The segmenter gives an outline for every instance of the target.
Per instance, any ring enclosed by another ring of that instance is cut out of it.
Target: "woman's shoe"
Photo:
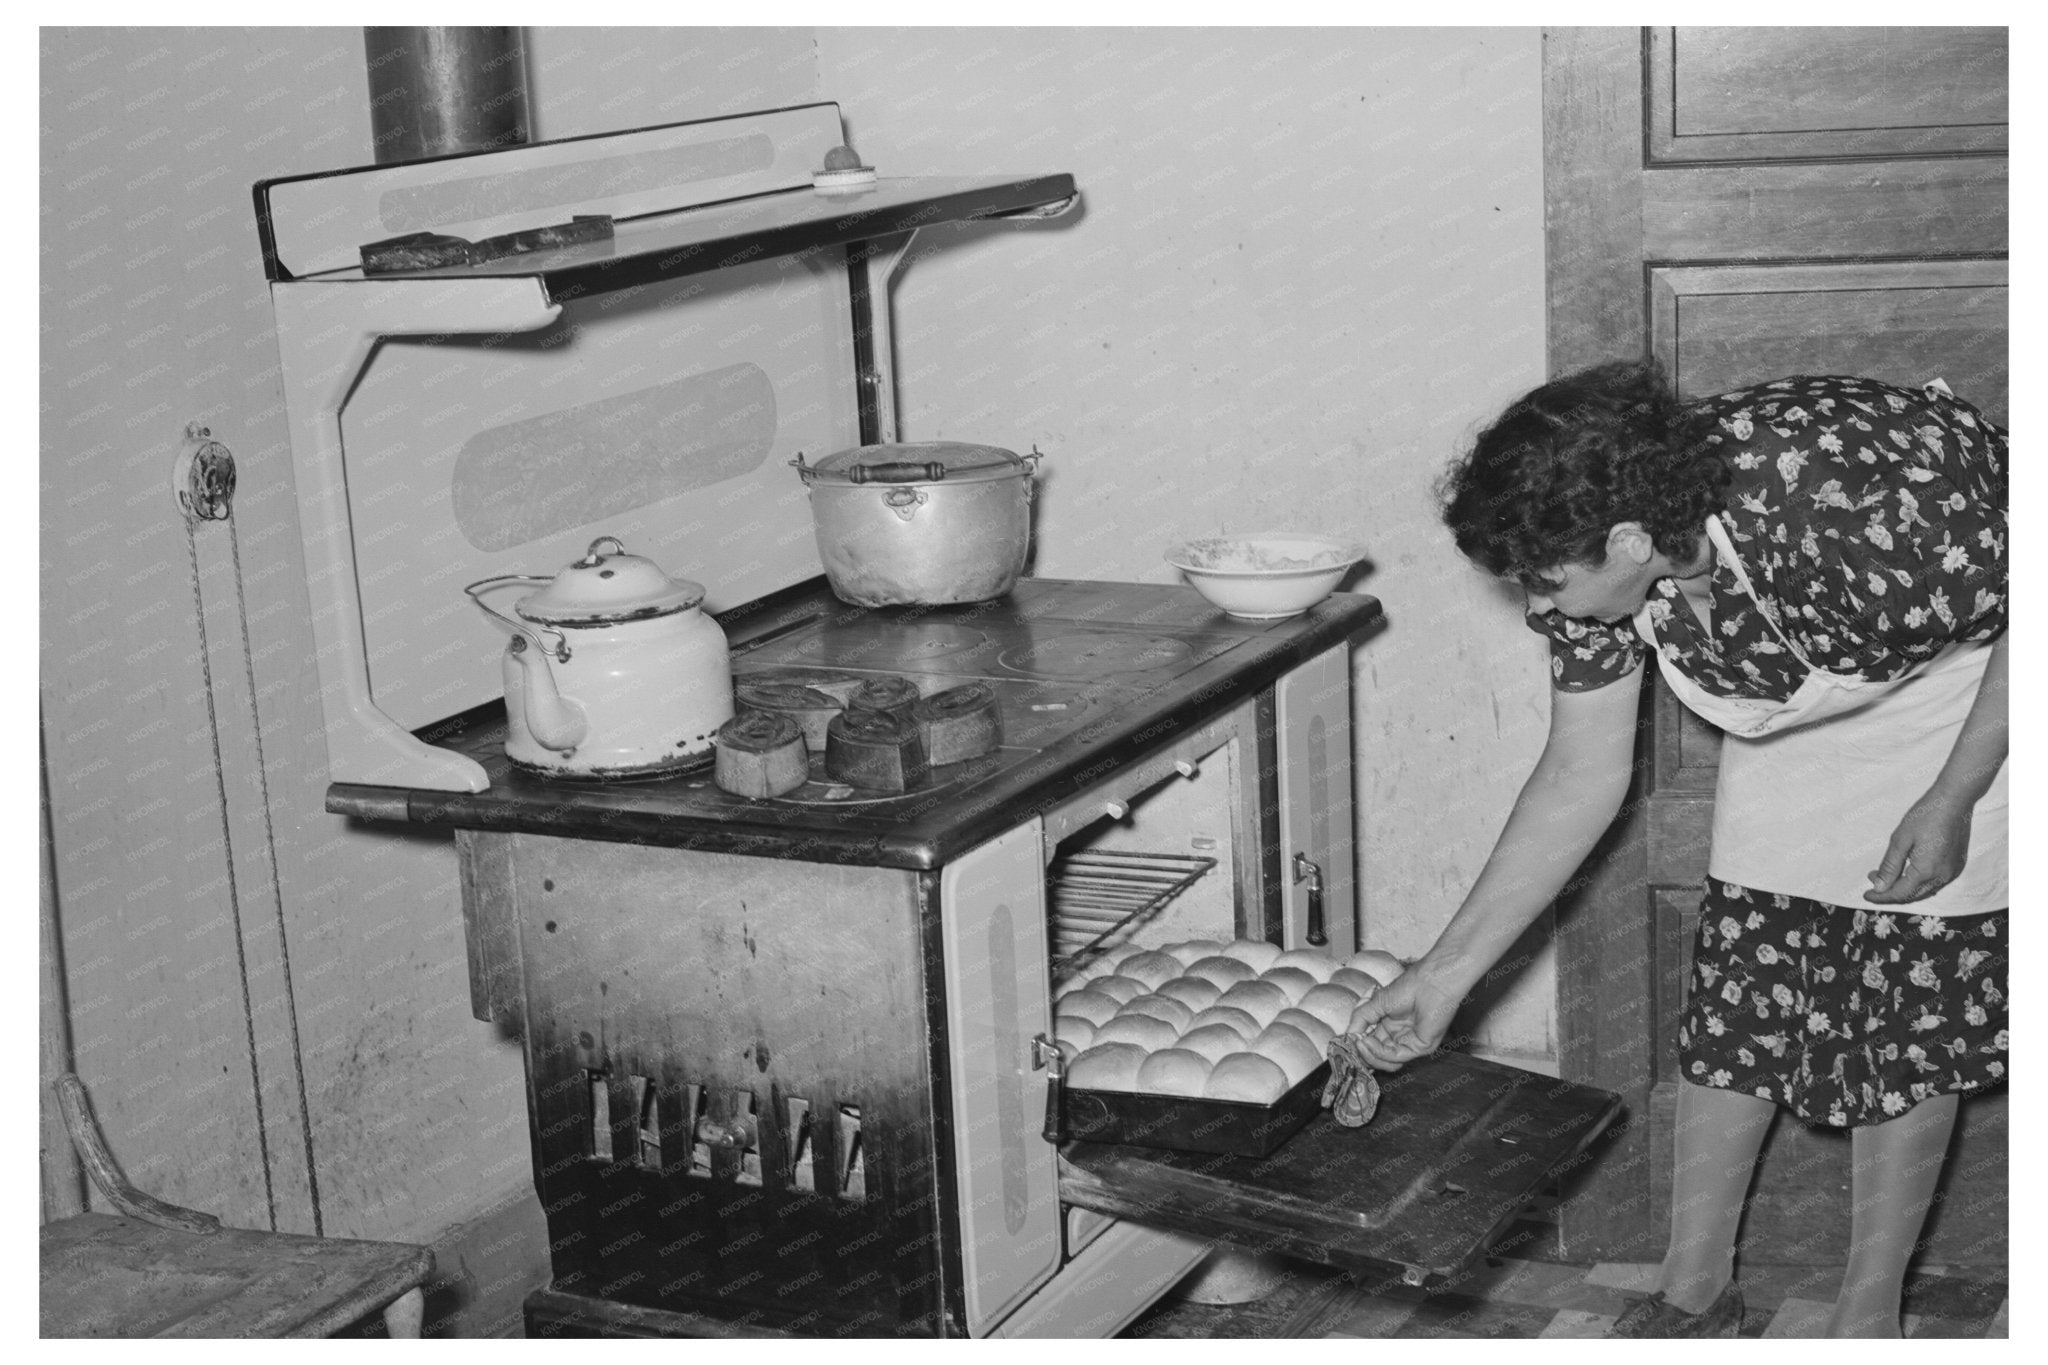
[[[1609,1338],[1732,1338],[1738,1336],[1743,1320],[1744,1306],[1740,1286],[1733,1280],[1705,1310],[1695,1313],[1687,1312],[1667,1302],[1662,1291],[1637,1299],[1615,1322],[1604,1335]]]

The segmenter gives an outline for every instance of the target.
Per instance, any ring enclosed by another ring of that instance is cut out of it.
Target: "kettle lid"
[[[565,567],[545,587],[517,602],[515,610],[525,620],[545,624],[603,624],[661,616],[698,606],[706,595],[702,584],[672,577],[646,557],[627,553],[618,538],[604,535],[591,543],[585,555]]]

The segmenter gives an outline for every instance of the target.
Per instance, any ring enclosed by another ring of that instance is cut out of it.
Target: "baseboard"
[[[485,1212],[451,1229],[431,1242],[436,1260],[436,1274],[426,1287],[425,1337],[510,1338],[524,1335],[523,1304],[527,1294],[547,1284],[550,1278],[549,1253],[545,1216],[531,1187],[511,1193]]]

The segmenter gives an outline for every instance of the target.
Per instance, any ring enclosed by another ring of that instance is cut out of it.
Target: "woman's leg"
[[[1958,1109],[1958,1095],[1948,1094],[1921,1103],[1893,1120],[1852,1130],[1852,1215],[1851,1242],[1844,1282],[1827,1330],[1830,1337],[1899,1337],[1903,1274],[1921,1232],[1944,1161]]]
[[[1676,1119],[1670,1238],[1659,1284],[1667,1302],[1687,1312],[1701,1312],[1711,1305],[1732,1278],[1735,1240],[1758,1153],[1777,1107],[1772,1101],[1730,1090],[1698,1086],[1680,1081]]]

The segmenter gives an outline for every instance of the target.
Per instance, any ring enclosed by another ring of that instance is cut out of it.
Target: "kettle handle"
[[[535,627],[528,623],[506,615],[489,605],[484,599],[485,593],[514,585],[544,586],[554,580],[546,577],[513,574],[492,577],[468,585],[463,589],[487,615],[517,635],[526,637],[537,647],[565,664],[572,656],[566,635],[558,630]],[[554,635],[557,643],[551,650],[540,637],[541,632]]]

